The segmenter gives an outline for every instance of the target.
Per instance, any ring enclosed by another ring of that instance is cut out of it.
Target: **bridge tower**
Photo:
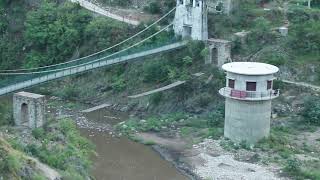
[[[187,38],[189,37],[194,40],[199,40],[206,41],[208,38],[208,30],[207,5],[206,0],[177,0],[177,4],[175,16],[173,25],[175,34],[178,35],[182,36],[183,38]]]

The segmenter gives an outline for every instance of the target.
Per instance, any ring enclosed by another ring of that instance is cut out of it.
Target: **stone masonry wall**
[[[26,126],[30,128],[36,128],[40,127],[44,124],[45,120],[45,96],[41,95],[24,92],[20,92],[13,95],[13,113],[15,124],[15,125],[20,126]],[[23,120],[27,120],[27,123],[23,122]],[[23,107],[27,109],[25,111]]]

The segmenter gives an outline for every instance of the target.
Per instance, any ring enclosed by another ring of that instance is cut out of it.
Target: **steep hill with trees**
[[[280,88],[283,95],[274,102],[271,137],[260,142],[256,147],[251,147],[244,143],[236,145],[222,138],[223,126],[223,99],[217,95],[218,89],[224,85],[224,74],[218,68],[203,64],[208,51],[203,42],[190,41],[187,47],[181,50],[145,58],[141,61],[128,64],[123,64],[67,78],[36,87],[34,91],[51,96],[56,96],[64,100],[71,100],[92,105],[96,105],[107,102],[113,104],[116,110],[125,111],[136,117],[125,122],[125,128],[119,125],[115,128],[124,134],[132,137],[137,132],[156,132],[169,139],[178,133],[191,147],[206,138],[218,140],[226,151],[237,154],[244,151],[255,155],[254,162],[271,166],[275,164],[282,169],[280,175],[298,179],[319,179],[319,161],[314,162],[306,161],[297,155],[302,154],[308,157],[319,157],[319,139],[310,138],[317,135],[319,127],[319,94],[313,91],[285,84],[280,81],[275,81],[275,88]],[[96,16],[77,5],[68,2],[48,1],[35,2],[14,0],[0,1],[0,69],[10,69],[36,67],[63,62],[95,52],[108,47],[143,29],[145,25],[133,27],[102,17]],[[258,61],[278,65],[281,70],[280,78],[316,84],[320,84],[320,11],[316,0],[311,2],[314,8],[310,9],[303,3],[297,6],[297,1],[271,0],[240,0],[239,6],[228,16],[223,14],[209,14],[209,33],[211,37],[232,40],[233,61]],[[65,177],[81,178],[87,176],[90,165],[88,158],[92,148],[88,142],[80,137],[74,125],[68,120],[57,123],[50,124],[42,129],[35,130],[32,134],[30,143],[26,144],[13,132],[13,138],[7,137],[9,144],[0,142],[0,156],[0,171],[6,172],[5,177],[16,177],[18,171],[26,165],[24,159],[18,164],[19,159],[12,158],[11,149],[37,157],[40,161],[60,170]],[[136,94],[169,84],[178,80],[186,80],[186,84],[166,92],[157,93],[142,99],[132,100],[127,96]],[[175,5],[175,0],[153,1],[143,7],[150,13],[162,14]],[[0,126],[8,127],[12,126],[11,106],[4,101],[0,105]],[[100,1],[106,4],[127,7],[135,1],[124,0],[118,1]],[[289,33],[286,38],[279,34],[277,28],[284,25],[289,26]],[[250,32],[244,42],[237,38],[234,33],[243,31]],[[163,36],[150,40],[149,44],[172,36],[172,32],[167,32]],[[62,150],[54,147],[56,142],[62,142],[71,146],[61,146]],[[155,32],[158,28],[153,28],[148,34]],[[32,170],[34,176],[38,176],[38,172]],[[78,172],[79,160],[82,170]],[[305,143],[303,138],[309,138]],[[71,161],[66,161],[70,155]],[[200,71],[205,74],[197,75]]]

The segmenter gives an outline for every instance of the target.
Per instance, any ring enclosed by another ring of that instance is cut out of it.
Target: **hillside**
[[[57,108],[62,107],[76,112],[80,111],[82,106],[90,107],[96,105],[111,104],[111,110],[124,112],[131,116],[128,120],[114,126],[114,133],[125,135],[136,141],[150,145],[174,163],[177,168],[196,179],[200,179],[206,171],[198,159],[210,159],[220,155],[226,157],[222,161],[227,163],[234,162],[240,166],[257,168],[257,174],[264,173],[276,178],[320,180],[319,168],[320,146],[320,105],[319,92],[313,90],[284,83],[281,79],[320,85],[320,10],[318,2],[312,3],[313,9],[308,9],[303,2],[299,5],[295,2],[264,0],[258,1],[242,0],[230,15],[209,13],[209,38],[226,39],[232,41],[232,61],[254,61],[272,64],[280,67],[279,80],[275,81],[274,88],[281,90],[281,96],[273,102],[271,136],[254,146],[246,143],[235,144],[223,138],[224,100],[217,92],[225,83],[224,73],[217,66],[209,66],[204,63],[208,50],[205,43],[190,40],[185,48],[148,57],[136,62],[120,64],[47,83],[27,90],[50,96],[49,105]],[[22,1],[15,0],[0,2],[0,69],[32,68],[64,62],[99,51],[125,39],[145,28],[145,24],[134,27],[104,17],[98,16],[73,3],[58,1]],[[44,174],[33,166],[29,164],[25,154],[36,157],[42,162],[59,170],[64,177],[85,178],[90,176],[88,172],[92,164],[88,159],[92,150],[90,143],[81,138],[74,124],[67,120],[50,122],[47,126],[28,133],[27,138],[19,138],[20,133],[14,128],[12,133],[4,131],[13,124],[11,113],[11,104],[4,100],[0,104],[0,126],[4,127],[0,132],[6,135],[0,139],[0,169],[0,177],[22,179],[28,177],[41,179]],[[174,0],[156,1],[109,1],[99,0],[98,3],[115,8],[132,9],[136,12],[144,10],[144,15],[151,19],[163,14],[176,5]],[[173,89],[134,99],[128,97],[165,86],[178,81],[186,81],[186,83]],[[173,37],[172,31],[168,31],[149,41],[150,47],[153,43],[164,41]],[[289,26],[289,36],[283,36],[277,31],[280,26]],[[239,32],[249,32],[243,39],[235,34]],[[69,165],[63,165],[70,154],[73,158]],[[27,176],[20,173],[29,168],[32,173]],[[149,29],[148,35],[157,31],[158,27]],[[57,104],[53,99],[59,99],[61,104]],[[213,164],[213,168],[220,168],[218,164]],[[197,167],[199,171],[193,171],[192,166]],[[139,36],[133,43],[144,38]],[[128,47],[129,43],[117,49]],[[81,171],[76,170],[80,163]],[[242,175],[249,173],[247,168]],[[55,158],[59,153],[62,158]],[[57,143],[60,148],[54,148]]]

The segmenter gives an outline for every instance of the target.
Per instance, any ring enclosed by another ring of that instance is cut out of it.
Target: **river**
[[[95,180],[187,180],[188,178],[183,175],[170,163],[162,158],[157,152],[153,151],[151,147],[132,141],[125,137],[121,137],[119,138],[110,133],[112,131],[102,131],[98,128],[90,128],[92,124],[104,126],[102,125],[110,126],[125,120],[129,118],[126,114],[104,109],[105,110],[99,110],[85,114],[87,121],[87,123],[91,125],[85,125],[79,126],[81,134],[82,135],[90,140],[96,147],[97,156],[92,157],[93,165],[91,175],[97,179]],[[63,112],[66,108],[62,106],[58,107],[50,106],[52,107],[47,107],[47,114],[56,117],[59,111]],[[5,96],[0,98],[0,102],[5,102],[12,106],[12,96]],[[72,114],[73,110],[61,114]],[[82,127],[89,127],[87,128],[80,128]],[[47,101],[50,101],[49,97]]]
[[[92,175],[98,180],[187,180],[188,178],[179,173],[179,171],[170,163],[161,158],[159,154],[152,150],[151,147],[134,142],[125,137],[118,138],[107,132],[102,132],[95,129],[81,129],[81,134],[91,140],[96,146],[96,151],[98,156],[93,158],[94,166],[92,170]],[[100,110],[86,114],[87,120],[103,123],[114,124],[125,120],[126,115],[104,110]]]

